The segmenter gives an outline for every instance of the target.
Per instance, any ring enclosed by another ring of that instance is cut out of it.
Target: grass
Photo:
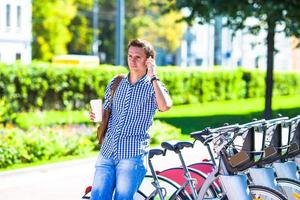
[[[37,111],[33,112],[28,112],[18,113],[16,117],[16,123],[18,127],[26,129],[35,126],[39,127],[55,125],[74,124],[90,123],[88,111],[40,111]]]
[[[183,134],[188,134],[193,131],[200,130],[206,127],[217,127],[222,125],[225,123],[233,124],[231,123],[245,123],[250,121],[255,118],[259,119],[263,117],[264,103],[264,98],[257,98],[255,99],[247,99],[205,103],[201,104],[190,104],[186,105],[174,106],[170,111],[162,113],[157,113],[156,118],[162,121],[164,121],[177,127],[182,129]],[[273,116],[276,117],[278,113],[286,116],[293,117],[300,114],[300,96],[284,96],[282,97],[274,97],[272,102],[273,106]]]
[[[182,129],[182,133],[186,134],[207,127],[215,127],[220,126],[225,123],[243,123],[251,121],[254,118],[263,118],[264,102],[264,98],[257,98],[255,99],[246,99],[225,101],[211,102],[199,104],[193,104],[173,106],[173,107],[170,111],[156,114],[155,118],[166,122]],[[18,113],[16,121],[18,127],[25,128],[36,126],[46,126],[58,124],[75,124],[90,123],[87,110],[83,110],[81,111],[49,111],[25,113]],[[273,114],[274,118],[279,112],[283,115],[291,117],[300,114],[300,95],[296,96],[291,96],[273,97]]]
[[[246,99],[225,101],[211,102],[199,104],[193,104],[173,106],[173,107],[170,111],[156,114],[155,118],[168,123],[182,129],[182,132],[185,134],[208,127],[215,127],[220,126],[225,123],[243,123],[251,121],[254,117],[259,119],[263,117],[264,103],[264,98],[258,98],[254,99]],[[17,114],[17,125],[22,128],[26,128],[34,126],[46,126],[58,124],[75,124],[90,123],[87,110],[80,111],[49,111],[25,113],[21,113]],[[273,117],[280,113],[286,116],[292,117],[300,114],[300,95],[296,96],[291,96],[273,97]]]

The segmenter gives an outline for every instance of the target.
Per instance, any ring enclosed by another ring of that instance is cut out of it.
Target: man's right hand
[[[90,116],[89,116],[91,121],[93,122],[95,118],[95,114],[92,112],[90,112]]]

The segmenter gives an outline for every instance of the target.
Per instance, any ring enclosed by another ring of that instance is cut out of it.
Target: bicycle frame
[[[292,161],[288,161],[286,162],[280,163],[282,162],[276,162],[271,165],[274,167],[277,177],[282,178],[288,178],[296,180],[300,181],[299,180],[299,174],[298,172],[296,163]]]
[[[268,151],[264,151],[268,158],[262,158],[257,164],[258,167],[249,169],[249,173],[252,180],[254,184],[269,187],[274,189],[278,191],[282,191],[289,199],[296,195],[299,196],[300,188],[299,176],[296,168],[296,164],[292,162],[284,162],[284,158],[287,156],[288,158],[288,151],[284,152],[281,150],[287,149],[290,145],[290,141],[291,137],[288,134],[288,140],[287,144],[283,142],[283,133],[283,125],[287,118],[282,117],[280,118],[274,119],[267,121],[268,125],[264,126],[263,130],[266,140],[267,143],[263,145],[267,150],[270,146],[271,153],[266,153]],[[284,187],[282,184],[282,179],[284,179]],[[278,178],[275,177],[275,171],[277,176]],[[268,164],[270,166],[264,166]]]
[[[197,193],[195,183],[196,179],[192,178],[188,168],[186,165],[182,155],[181,150],[186,147],[192,147],[193,145],[192,143],[188,142],[177,142],[173,141],[171,142],[164,142],[161,144],[162,148],[164,148],[166,152],[167,150],[175,152],[179,157],[182,167],[184,174],[183,176],[185,180],[181,185],[179,189],[176,193],[176,195],[177,195],[183,191],[185,192],[186,191],[186,187],[189,186],[191,193],[191,195],[186,192],[187,194],[186,198],[191,199],[196,199],[197,197]]]
[[[158,178],[154,169],[151,159],[149,157],[148,161],[150,170],[153,177],[154,182],[153,180],[152,185],[157,189],[151,193],[149,197],[154,197],[158,194],[161,200],[165,200],[165,195],[163,193],[164,190],[166,194],[166,192],[165,189],[161,187],[159,183]]]
[[[206,181],[203,184],[198,194],[198,196],[197,200],[202,200],[205,198],[206,192],[207,190],[214,181],[218,178],[219,178],[222,186],[223,192],[225,192],[228,199],[233,200],[252,200],[252,198],[247,185],[247,176],[242,174],[240,175],[229,175],[227,171],[223,161],[223,156],[220,156],[220,159],[218,167],[213,170],[208,176]]]
[[[276,199],[285,199],[285,197],[280,193],[269,188],[262,186],[248,186],[247,176],[244,174],[239,174],[238,172],[245,170],[252,166],[255,163],[247,163],[250,161],[250,157],[243,151],[231,155],[230,146],[236,146],[233,142],[237,136],[245,136],[245,131],[239,127],[238,128],[233,125],[229,126],[226,126],[215,129],[206,129],[203,131],[197,132],[191,137],[202,142],[208,149],[210,152],[210,148],[209,144],[210,142],[214,144],[213,148],[219,159],[219,163],[213,171],[208,177],[202,186],[197,200],[201,200],[205,199],[205,195],[208,188],[217,178],[219,178],[222,186],[223,191],[227,198],[231,200],[251,200],[253,196],[260,198],[260,194],[266,197],[273,197]],[[265,193],[263,194],[255,188],[263,188]],[[255,124],[255,123],[248,124],[249,126]],[[214,160],[214,156],[210,159]],[[255,145],[251,145],[251,149],[252,147]],[[232,155],[229,160],[229,156]]]

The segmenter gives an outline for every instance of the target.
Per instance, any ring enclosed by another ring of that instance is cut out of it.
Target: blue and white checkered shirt
[[[128,76],[121,81],[113,97],[112,112],[109,119],[108,128],[101,149],[101,154],[106,158],[112,158],[116,160],[125,159],[146,153],[149,145],[150,137],[148,131],[153,122],[153,118],[156,111],[157,107],[153,85],[151,83],[148,77],[145,75],[133,85],[128,81]],[[110,92],[112,84],[115,79],[113,79],[107,86],[105,94],[104,109],[110,108]]]

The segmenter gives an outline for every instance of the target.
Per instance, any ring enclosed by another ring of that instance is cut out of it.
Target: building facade
[[[32,30],[32,25],[31,15],[32,11],[31,4],[31,0],[0,0],[0,63],[12,64],[18,61],[24,64],[27,64],[31,62],[31,52]]]
[[[244,68],[257,68],[265,70],[267,65],[267,58],[266,31],[262,31],[257,35],[253,35],[244,31],[238,31],[234,32],[227,28],[222,28],[221,32],[222,42],[221,51],[222,53],[221,58],[222,62],[222,66],[229,68],[235,68],[240,66]],[[214,26],[206,24],[202,25],[196,24],[187,31],[185,39],[183,41],[178,55],[180,58],[176,64],[180,66],[191,66],[210,67],[214,65],[214,41],[215,34]],[[274,58],[274,69],[277,71],[300,71],[300,58],[299,39],[287,37],[284,33],[276,33],[275,38],[275,48],[276,50]]]

